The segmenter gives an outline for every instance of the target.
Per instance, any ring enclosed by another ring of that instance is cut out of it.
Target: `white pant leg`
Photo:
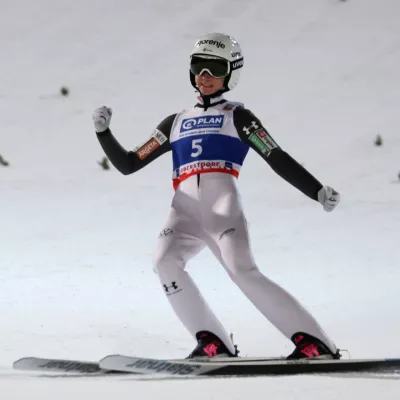
[[[194,219],[198,212],[194,209],[198,206],[196,198],[178,190],[175,195],[172,207],[166,223],[158,239],[154,256],[154,264],[163,288],[172,307],[178,317],[190,333],[195,337],[197,332],[207,330],[215,334],[221,339],[231,352],[236,352],[228,334],[203,298],[194,282],[185,270],[186,262],[201,251],[206,246],[201,238],[203,235],[201,225]],[[181,184],[186,190],[193,183],[193,189],[197,196],[197,186],[196,177],[192,177],[195,182],[185,182]]]
[[[203,200],[203,220],[207,225],[207,230],[209,234],[208,245],[223,265],[231,278],[238,286],[246,296],[270,322],[290,340],[294,333],[301,331],[316,337],[326,344],[332,352],[336,352],[336,347],[309,312],[291,295],[278,285],[263,275],[259,270],[255,263],[251,253],[247,228],[235,182],[231,179],[219,178],[215,173],[215,176],[203,181],[204,185]],[[209,211],[208,217],[204,216]]]

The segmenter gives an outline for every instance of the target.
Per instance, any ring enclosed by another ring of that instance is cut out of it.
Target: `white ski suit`
[[[166,152],[172,150],[173,156],[173,179],[175,191],[169,215],[159,236],[154,255],[154,266],[169,301],[176,314],[193,337],[200,331],[209,331],[217,335],[225,344],[231,352],[236,352],[228,334],[204,299],[194,282],[185,269],[187,262],[207,245],[234,282],[261,313],[281,332],[289,339],[297,332],[304,332],[321,340],[335,354],[336,347],[309,312],[304,309],[295,298],[260,272],[251,253],[247,227],[235,181],[250,147],[263,157],[277,173],[312,199],[317,200],[317,192],[322,186],[316,179],[279,147],[256,117],[239,103],[228,102],[221,97],[213,100],[207,107],[198,103],[194,108],[166,118],[157,128],[149,140],[133,152],[124,152],[109,131],[99,137],[100,142],[110,159],[121,172],[128,174],[136,171]]]

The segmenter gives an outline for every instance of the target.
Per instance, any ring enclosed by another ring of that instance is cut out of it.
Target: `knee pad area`
[[[253,264],[232,264],[228,266],[225,267],[232,281],[236,283],[239,281],[248,280],[253,279],[260,275],[261,273],[258,268],[258,267]]]
[[[180,257],[175,255],[168,252],[157,252],[153,257],[153,271],[157,274],[161,274],[159,273],[169,271],[171,272],[177,269],[184,270],[185,264]]]

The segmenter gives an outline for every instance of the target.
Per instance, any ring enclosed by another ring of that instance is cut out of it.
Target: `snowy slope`
[[[0,389],[18,388],[20,399],[28,390],[52,396],[59,383],[24,379],[9,370],[12,360],[25,355],[96,359],[111,351],[158,357],[184,357],[193,347],[193,340],[175,318],[152,271],[151,256],[155,240],[166,216],[172,194],[170,155],[166,155],[137,174],[126,177],[113,170],[103,172],[97,164],[103,155],[92,128],[91,111],[104,103],[114,108],[112,131],[128,149],[143,141],[163,117],[194,104],[195,96],[188,79],[188,54],[197,36],[209,31],[229,32],[240,41],[246,60],[240,84],[227,98],[242,101],[259,116],[279,144],[323,182],[333,186],[342,193],[342,205],[330,215],[276,176],[256,154],[250,154],[242,171],[239,183],[249,224],[255,258],[263,272],[289,290],[311,310],[340,348],[347,348],[353,357],[400,356],[398,290],[400,245],[399,125],[400,5],[396,0],[279,0],[222,0],[126,1],[82,0],[78,5],[66,0],[2,1],[0,19],[1,76],[0,103],[2,118],[0,152],[12,165],[0,168],[0,322]],[[110,380],[61,383],[67,397],[84,389],[92,394],[110,391],[126,396],[132,390],[140,390],[141,398],[155,398],[172,388],[179,399],[195,392],[210,399],[219,392],[230,398],[243,398],[249,388],[254,399],[269,394],[276,398],[319,398],[320,389],[328,400],[362,389],[369,397],[395,398],[395,382],[389,382],[291,378],[289,385],[282,379],[259,379],[252,381],[152,384]],[[228,329],[232,330],[243,354],[258,355],[288,354],[293,346],[258,313],[231,282],[207,250],[190,264],[190,271]],[[383,135],[384,145],[379,148],[372,145],[377,133]],[[62,84],[71,89],[68,98],[58,95]]]

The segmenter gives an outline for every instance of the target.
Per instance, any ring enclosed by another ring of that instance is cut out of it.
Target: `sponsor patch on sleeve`
[[[156,129],[155,130],[152,135],[153,138],[161,145],[167,141],[167,138],[160,130]]]
[[[136,150],[136,154],[138,155],[139,159],[143,160],[147,157],[160,146],[160,143],[153,137],[147,141],[141,147]]]
[[[255,146],[257,148],[264,154],[266,154],[270,153],[273,149],[278,147],[278,146],[275,141],[271,138],[265,130],[261,129],[260,129],[250,134],[249,139]]]
[[[266,153],[267,149],[267,147],[265,143],[254,133],[251,133],[249,137],[249,141],[253,143],[255,147],[263,153]]]
[[[272,138],[265,130],[261,129],[255,132],[257,136],[261,139],[266,146],[266,152],[270,153],[273,149],[278,147],[277,143],[272,139]]]
[[[132,151],[136,153],[140,152],[140,154],[138,154],[139,158],[142,159],[146,158],[151,152],[164,143],[168,140],[167,136],[166,136],[160,131],[161,130],[155,129],[150,138],[150,139],[143,144],[138,146],[135,146]],[[154,142],[155,140],[156,144]]]

